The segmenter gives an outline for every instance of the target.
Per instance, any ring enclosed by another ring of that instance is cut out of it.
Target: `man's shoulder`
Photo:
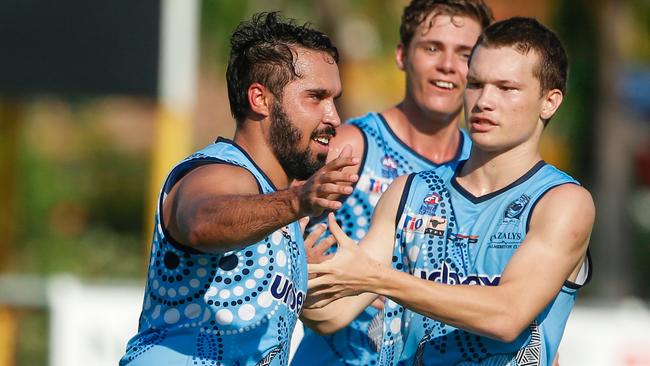
[[[552,204],[565,207],[571,205],[588,209],[592,208],[594,205],[591,193],[585,188],[572,182],[567,182],[567,184],[562,184],[552,188],[541,198]]]
[[[336,130],[336,135],[330,142],[330,152],[334,154],[332,156],[336,157],[346,144],[352,148],[352,155],[359,158],[363,156],[366,146],[366,137],[358,125],[349,122],[340,126]]]
[[[341,127],[350,125],[355,126],[360,129],[364,129],[375,126],[380,118],[380,114],[376,112],[368,112],[366,114],[348,119]]]

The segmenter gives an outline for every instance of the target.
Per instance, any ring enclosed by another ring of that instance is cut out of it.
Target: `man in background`
[[[462,105],[462,97],[466,82],[467,64],[471,50],[481,32],[492,20],[491,9],[481,0],[414,0],[404,9],[400,29],[400,42],[396,50],[396,64],[406,75],[406,92],[403,101],[379,113],[371,113],[351,121],[340,127],[330,145],[330,156],[335,157],[345,144],[352,146],[352,155],[362,160],[359,166],[344,168],[346,172],[361,176],[354,192],[344,202],[343,207],[336,212],[336,218],[346,234],[356,241],[362,240],[368,230],[372,214],[378,199],[396,177],[417,171],[434,169],[442,178],[449,178],[460,161],[467,160],[472,145],[466,133],[459,128]],[[382,322],[382,302],[378,300],[373,307],[369,307],[347,327],[331,335],[323,336],[307,330],[292,362],[293,365],[373,365],[377,361]],[[306,318],[304,322],[309,327],[310,321]]]

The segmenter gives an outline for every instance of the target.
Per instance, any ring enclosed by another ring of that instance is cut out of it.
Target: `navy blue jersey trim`
[[[260,194],[264,194],[261,186],[254,174],[243,167],[218,158],[198,158],[200,159],[190,160],[185,162],[174,168],[163,185],[163,193],[168,193],[174,185],[190,172],[195,169],[202,166],[212,164],[225,164],[239,167],[249,172],[256,181]],[[177,249],[192,254],[213,254],[201,251],[182,243],[174,238],[165,226],[163,217],[163,201],[161,196],[158,201],[158,209],[161,229],[166,240],[168,242]],[[179,169],[179,173],[176,177],[172,173],[177,169]],[[184,170],[181,168],[185,168],[184,164],[191,165]],[[174,177],[173,181],[169,180]]]
[[[396,230],[399,224],[400,216],[401,218],[405,205],[406,205],[408,196],[410,191],[410,187],[414,178],[417,173],[410,173],[407,178],[400,200],[396,214],[395,221],[395,226]]]
[[[582,285],[574,283],[574,282],[566,280],[564,283],[564,286],[570,289],[572,289],[577,290],[588,284],[591,280],[593,268],[593,260],[592,262],[591,254],[589,248],[588,248],[586,253],[588,270],[586,279]]]
[[[527,172],[522,176],[507,186],[496,191],[479,197],[477,197],[462,187],[457,181],[457,176],[465,164],[465,161],[459,163],[455,174],[451,180],[451,185],[463,196],[470,201],[475,204],[481,203],[491,199],[523,183],[533,176],[539,170],[546,165],[546,161],[540,160]]]
[[[576,182],[575,182],[567,181],[569,182],[564,182],[551,186],[542,193],[536,198],[534,202],[532,202],[529,210],[525,228],[526,233],[529,231],[530,223],[532,216],[533,211],[536,206],[541,199],[543,197],[551,190],[554,188],[567,184],[573,184],[580,185]]]
[[[249,161],[262,176],[272,188],[275,192],[277,189],[272,181],[260,167],[256,163],[244,149],[234,142],[235,141],[219,136],[215,142],[216,143],[221,142],[226,143],[231,145],[240,151]]]
[[[427,158],[421,155],[414,150],[397,136],[391,128],[385,118],[381,113],[377,113],[377,115],[384,126],[389,133],[395,141],[405,149],[415,156],[415,157],[420,159],[426,163],[435,166],[439,166]]]
[[[534,209],[541,199],[543,197],[552,189],[566,184],[572,184],[579,185],[579,182],[572,182],[570,181],[557,184],[550,187],[537,197],[535,201],[532,203],[528,213],[526,224],[526,233],[529,231],[530,223]],[[587,278],[583,284],[581,285],[575,283],[567,280],[564,282],[564,286],[570,289],[577,290],[584,286],[591,280],[592,270],[592,262],[591,255],[589,249],[587,249],[587,262],[588,269]]]
[[[190,172],[198,167],[210,164],[232,164],[217,158],[205,158],[185,162],[174,168],[163,185],[163,194],[171,191],[171,188]],[[205,254],[205,253],[194,248],[186,245],[175,239],[167,229],[164,222],[163,205],[162,194],[158,201],[159,223],[164,236],[167,242],[169,242],[175,249],[192,254]],[[185,167],[185,164],[193,162],[197,164],[188,164],[190,167]],[[174,175],[174,172],[178,169],[178,175]]]
[[[416,157],[422,160],[426,163],[431,165],[434,167],[438,167],[446,164],[450,162],[459,160],[462,155],[464,140],[463,136],[461,132],[459,137],[460,141],[454,158],[444,162],[438,164],[421,155],[400,139],[391,128],[385,118],[381,113],[377,113],[377,115],[384,126],[395,141],[399,144],[405,149],[411,153]]]

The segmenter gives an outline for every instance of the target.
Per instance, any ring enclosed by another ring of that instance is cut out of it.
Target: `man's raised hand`
[[[300,216],[318,216],[326,210],[334,211],[340,208],[342,205],[338,198],[343,195],[347,195],[351,194],[353,190],[352,186],[359,178],[357,174],[343,173],[343,168],[359,164],[359,159],[351,156],[352,151],[350,146],[346,144],[337,158],[328,163],[314,174],[302,184],[290,187],[296,193],[297,199],[298,211]]]

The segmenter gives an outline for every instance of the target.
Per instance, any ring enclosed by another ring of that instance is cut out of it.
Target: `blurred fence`
[[[131,283],[89,283],[68,275],[62,275],[48,278],[0,276],[0,305],[7,305],[14,308],[42,308],[49,312],[49,334],[34,334],[33,337],[47,337],[49,345],[49,366],[115,365],[124,352],[128,340],[136,332],[143,296],[143,284]],[[618,302],[582,302],[574,309],[568,323],[560,349],[560,365],[565,366],[650,366],[650,305],[635,299],[628,299]],[[293,353],[303,334],[302,323],[295,329],[291,347]]]

